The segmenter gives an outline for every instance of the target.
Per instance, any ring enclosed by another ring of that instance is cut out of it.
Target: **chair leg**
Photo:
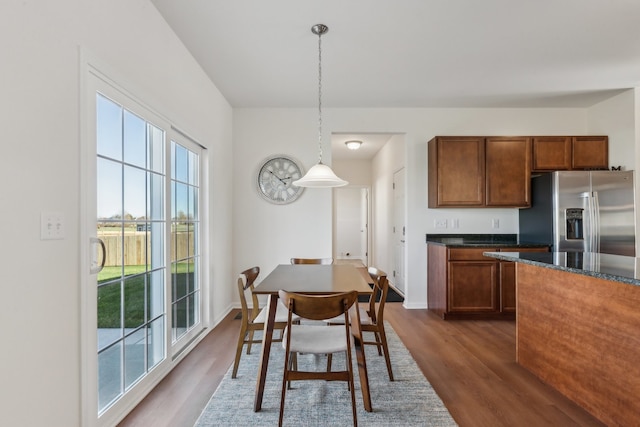
[[[347,382],[348,388],[351,394],[351,398],[353,419],[353,423],[354,427],[357,427],[357,420],[356,403],[355,392],[354,379],[353,368],[350,351],[347,351],[347,354],[345,355],[345,359],[348,365],[347,367],[348,375],[348,380]]]
[[[289,364],[289,370],[292,370],[297,371],[297,352],[296,354],[295,352],[291,354]],[[291,389],[291,381],[288,381],[287,386],[288,389]]]
[[[232,375],[232,378],[236,378],[238,368],[242,352],[242,349],[245,341],[245,337],[247,333],[247,326],[244,324],[242,324],[238,339],[237,346]]]
[[[254,330],[250,330],[249,333],[247,349],[246,353],[249,354],[250,354],[253,340],[254,340]]]
[[[289,367],[292,362],[290,359],[291,355],[285,353],[285,358],[283,378],[281,396],[280,408],[279,417],[279,421],[278,426],[281,427],[283,423],[283,418],[286,392],[289,384],[290,386],[290,381],[288,381],[288,377]]]
[[[381,356],[382,354],[382,348],[381,350],[382,345],[382,341],[380,333],[376,331],[374,334],[378,352],[378,355]]]
[[[394,381],[390,359],[389,351],[385,331],[383,326],[380,330],[380,337],[382,346],[384,353],[385,360],[389,376],[390,381]]]

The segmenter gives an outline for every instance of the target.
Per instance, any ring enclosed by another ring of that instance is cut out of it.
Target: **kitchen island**
[[[613,426],[630,426],[640,424],[640,268],[639,258],[595,253],[574,253],[554,252],[544,253],[486,252],[485,255],[499,260],[516,262],[516,361],[581,406],[606,424]]]

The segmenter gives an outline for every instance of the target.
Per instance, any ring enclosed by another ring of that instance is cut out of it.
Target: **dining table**
[[[310,294],[328,294],[355,291],[360,295],[371,295],[373,290],[354,265],[344,264],[318,265],[304,265],[280,264],[254,288],[254,294],[267,295],[267,318],[265,322],[260,360],[260,368],[258,372],[254,405],[254,412],[261,410],[267,374],[270,351],[273,340],[273,333],[279,290]],[[371,412],[372,408],[365,355],[362,334],[359,328],[353,328],[352,332],[355,349],[364,407],[366,411]]]

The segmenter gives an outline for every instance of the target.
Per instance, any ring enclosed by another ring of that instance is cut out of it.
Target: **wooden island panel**
[[[625,426],[638,425],[640,418],[640,317],[640,286],[521,263],[517,263],[517,319],[516,342],[517,362],[610,426]]]

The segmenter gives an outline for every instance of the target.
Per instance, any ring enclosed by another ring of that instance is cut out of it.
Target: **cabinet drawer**
[[[482,254],[485,252],[496,251],[499,249],[495,248],[450,248],[449,251],[449,257],[448,257],[450,261],[466,261],[471,260],[478,261],[495,262],[496,260],[492,258],[486,257]]]

